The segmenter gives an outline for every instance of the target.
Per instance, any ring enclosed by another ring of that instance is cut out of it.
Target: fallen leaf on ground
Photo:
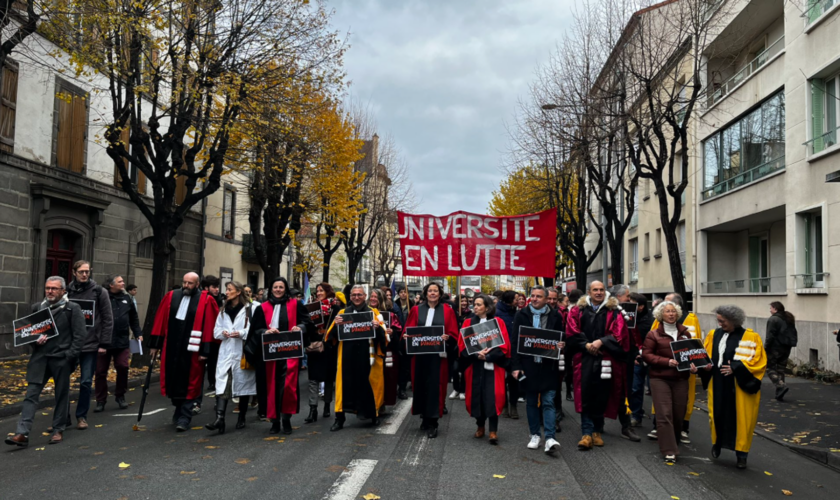
[[[46,432],[42,432],[42,436],[49,436],[50,434]],[[10,433],[9,435],[15,435],[11,433]]]
[[[503,475],[494,474],[493,477],[496,478],[504,478],[507,476]]]
[[[119,468],[124,469],[129,468],[130,466],[130,464],[123,462],[122,461],[119,465]]]
[[[773,474],[767,471],[764,472],[764,473],[769,476],[772,476]]]
[[[210,459],[214,458],[210,455],[206,455],[201,457],[203,458],[201,459]]]
[[[366,500],[379,500],[380,498],[380,496],[378,496],[372,493],[368,493],[361,498],[364,498]]]
[[[100,428],[103,427],[104,424],[96,424],[95,426],[96,428]]]
[[[193,430],[199,430],[203,428],[202,426],[196,426],[191,428]]]
[[[203,443],[208,442],[211,440],[207,438],[202,438],[195,441],[198,443]]]
[[[689,472],[688,474],[692,475],[693,476],[700,476],[700,474],[695,472]]]
[[[791,496],[793,495],[792,491],[783,489],[782,491],[785,496]]]
[[[101,451],[98,452],[94,452],[94,455],[99,456],[97,455],[102,455],[105,453]]]
[[[277,440],[280,438],[277,436],[270,436],[272,437],[267,437],[262,440],[266,441],[272,441]]]
[[[45,450],[45,447],[41,447],[40,448],[36,448],[35,447],[36,451],[41,451]]]
[[[94,470],[98,467],[94,466],[89,469],[90,470]]]
[[[240,458],[235,460],[235,463],[240,464],[246,464],[251,462],[251,460],[247,458]]]
[[[219,447],[215,446],[207,446],[204,448],[209,449],[216,449]]]
[[[671,495],[673,496],[669,497],[674,500],[680,500],[679,497]]]
[[[196,473],[196,471],[180,471],[180,474],[183,475],[191,475]]]
[[[133,430],[136,431],[140,430],[139,429],[138,425],[136,424],[133,425]]]
[[[254,481],[259,478],[256,477],[252,477],[245,479],[248,481]]]

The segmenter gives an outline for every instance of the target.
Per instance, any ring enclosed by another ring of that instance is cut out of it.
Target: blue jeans
[[[604,414],[596,415],[584,413],[580,413],[582,435],[590,435],[594,432],[602,433],[604,429]]]
[[[80,369],[80,391],[76,411],[76,418],[87,418],[87,414],[89,410],[92,393],[92,384],[98,360],[98,351],[91,352],[81,352],[78,362]]]
[[[642,421],[645,415],[644,404],[645,386],[648,370],[647,366],[641,365],[634,365],[634,374],[631,394],[629,400],[630,409],[632,413],[632,418],[640,422]]]
[[[540,435],[540,409],[538,402],[541,406],[546,440],[555,438],[555,410],[554,401],[556,391],[551,390],[542,392],[526,392],[526,411],[530,435]]]

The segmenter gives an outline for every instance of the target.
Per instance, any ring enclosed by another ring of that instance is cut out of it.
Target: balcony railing
[[[638,282],[639,273],[638,270],[638,262],[631,262],[628,264],[629,270],[629,282],[634,283]]]
[[[810,150],[811,155],[817,154],[834,146],[837,145],[838,131],[840,131],[840,127],[837,128],[810,140],[804,143]]]
[[[768,175],[785,167],[784,155],[780,157],[758,166],[744,172],[704,190],[702,196],[704,201],[732,190],[738,187],[748,184]]]
[[[701,283],[703,294],[778,294],[786,292],[786,279],[783,275],[779,277],[749,278],[734,280],[705,282]]]
[[[762,67],[773,57],[782,51],[785,46],[783,35],[773,43],[717,88],[709,88],[706,93],[706,99],[700,99],[701,103],[705,101],[707,109],[712,107],[735,89],[739,85]]]
[[[807,20],[807,24],[809,25],[818,19],[832,7],[838,3],[838,0],[812,0],[812,5],[808,8],[804,14]]]
[[[827,279],[830,273],[811,273],[809,274],[801,274],[793,275],[795,280],[795,290],[812,290],[827,289],[828,285]]]

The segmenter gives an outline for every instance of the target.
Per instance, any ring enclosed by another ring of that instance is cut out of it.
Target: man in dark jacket
[[[73,268],[74,280],[68,287],[68,298],[72,301],[94,301],[93,312],[94,325],[87,327],[87,336],[78,360],[80,368],[80,391],[76,410],[77,428],[83,430],[88,429],[87,416],[90,406],[93,379],[97,364],[98,353],[104,353],[110,344],[113,325],[113,319],[108,292],[90,278],[92,270],[89,262],[82,260],[75,262]],[[79,305],[90,303],[80,302]]]
[[[113,318],[113,331],[110,345],[105,348],[105,352],[99,352],[95,378],[96,402],[95,412],[100,412],[104,410],[108,393],[107,377],[112,358],[117,374],[115,396],[115,400],[121,410],[129,407],[125,401],[124,396],[127,390],[129,363],[131,354],[129,348],[131,331],[138,341],[142,342],[142,333],[139,322],[139,316],[130,295],[124,291],[125,283],[123,278],[118,275],[110,278],[107,283]]]
[[[789,389],[785,383],[785,370],[791,349],[797,345],[798,335],[795,326],[795,318],[791,313],[786,311],[784,305],[780,302],[775,301],[770,304],[771,315],[767,322],[765,348],[767,356],[767,375],[776,387],[775,399],[782,401]]]
[[[500,294],[496,303],[496,318],[503,321],[509,333],[513,332],[514,318],[516,312],[514,304],[516,297],[516,292],[508,290]],[[506,378],[507,404],[502,414],[513,419],[518,419],[517,403],[519,396],[519,384],[517,379],[513,377]]]
[[[652,314],[648,307],[647,297],[639,293],[630,293],[630,301],[638,304],[636,316],[636,326],[630,329],[631,337],[634,347],[634,359],[628,361],[633,371],[632,379],[628,380],[628,386],[632,380],[630,396],[628,400],[632,414],[631,424],[634,428],[640,425],[645,415],[644,404],[644,394],[648,369],[641,359],[640,351],[648,332],[651,331],[654,319]]]
[[[20,417],[18,421],[16,435],[4,439],[7,444],[20,447],[28,446],[30,432],[38,406],[39,398],[44,386],[51,376],[54,380],[56,402],[54,411],[53,426],[54,430],[49,442],[51,444],[61,443],[68,416],[69,405],[70,376],[73,371],[73,361],[78,357],[87,334],[83,312],[80,306],[67,300],[65,293],[65,280],[60,277],[49,277],[45,285],[45,300],[32,306],[32,311],[36,312],[46,308],[50,308],[58,335],[48,339],[43,335],[33,344],[33,350],[27,366],[26,380],[28,385]]]
[[[555,426],[556,418],[554,401],[560,378],[558,361],[535,356],[520,355],[517,348],[516,354],[512,356],[513,378],[518,380],[523,372],[525,376],[521,387],[524,391],[526,399],[526,410],[531,438],[528,445],[528,449],[538,449],[540,442],[540,410],[542,410],[545,438],[545,453],[552,454],[561,447],[555,439]],[[512,346],[518,346],[519,328],[523,326],[552,330],[564,331],[564,318],[547,304],[548,294],[543,286],[534,286],[531,291],[531,304],[517,312],[512,330],[508,331]]]

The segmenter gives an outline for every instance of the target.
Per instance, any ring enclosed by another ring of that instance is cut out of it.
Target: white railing
[[[777,294],[786,292],[786,277],[781,276],[777,277],[750,278],[731,280],[705,282],[701,283],[702,292],[705,294]]]
[[[698,102],[706,102],[706,109],[710,108],[720,101],[734,90],[739,85],[767,63],[767,61],[782,51],[785,47],[784,36],[782,36],[760,53],[751,61],[739,70],[731,77],[716,88],[709,87],[705,93],[706,99],[701,98]]]

